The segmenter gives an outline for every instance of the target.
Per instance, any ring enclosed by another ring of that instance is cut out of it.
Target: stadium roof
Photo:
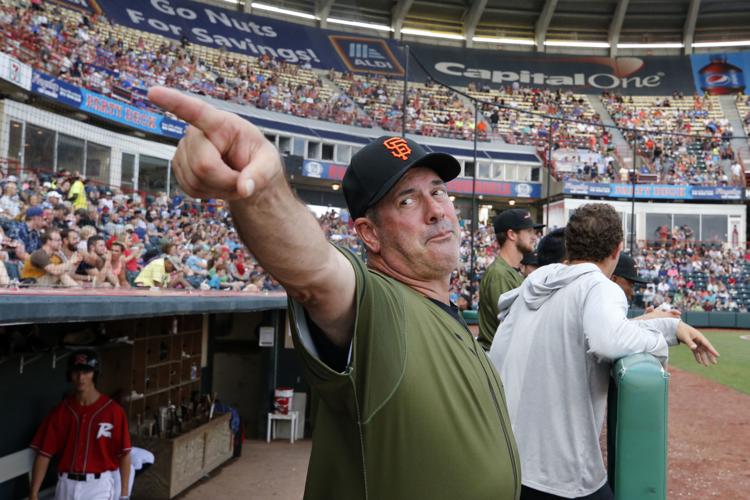
[[[575,42],[597,42],[604,45],[590,48],[590,53],[633,51],[644,53],[657,49],[657,53],[691,52],[695,47],[691,44],[723,41],[750,40],[750,1],[746,0],[275,0],[259,0],[250,5],[265,4],[315,15],[319,23],[338,30],[342,26],[325,22],[330,18],[371,23],[389,27],[395,37],[404,36],[411,30],[427,30],[452,34],[470,42],[457,39],[454,43],[472,43],[474,37],[508,38],[525,40],[529,45],[525,50],[543,49],[550,52],[561,52],[560,48],[548,45],[550,41]],[[618,44],[665,44],[672,44],[667,47],[617,47]],[[258,10],[258,14],[269,15]]]

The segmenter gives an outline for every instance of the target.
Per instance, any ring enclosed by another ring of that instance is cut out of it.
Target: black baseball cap
[[[564,260],[566,255],[565,242],[565,228],[557,228],[545,235],[539,242],[537,246],[538,260],[539,267],[555,263],[560,263]]]
[[[88,370],[99,371],[99,361],[95,351],[88,349],[76,351],[71,354],[68,363],[68,371],[79,370]]]
[[[501,234],[508,230],[516,230],[516,231],[529,228],[540,229],[544,228],[545,224],[535,224],[531,216],[530,212],[524,209],[509,209],[502,212],[496,216],[493,222],[493,226],[496,234]]]
[[[524,254],[520,264],[524,265],[528,265],[539,266],[538,252],[528,252]]]
[[[624,253],[621,253],[613,275],[618,276],[632,282],[643,284],[649,283],[649,281],[642,278],[638,275],[636,264],[633,258]]]
[[[434,170],[443,181],[447,182],[457,177],[461,169],[459,162],[449,154],[437,152],[428,152],[419,144],[409,139],[398,136],[382,136],[365,146],[352,157],[343,179],[343,190],[349,211],[353,219],[363,216],[367,209],[373,206],[383,198],[410,168],[421,166]]]

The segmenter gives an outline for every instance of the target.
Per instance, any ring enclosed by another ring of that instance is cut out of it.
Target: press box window
[[[335,149],[334,145],[328,144],[322,144],[322,148],[321,159],[324,160],[333,161],[334,159],[334,155]]]

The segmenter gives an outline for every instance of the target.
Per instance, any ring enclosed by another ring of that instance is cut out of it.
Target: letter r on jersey
[[[111,430],[114,428],[113,424],[109,423],[98,423],[99,427],[96,438],[98,439],[102,437],[110,438],[111,440]]]

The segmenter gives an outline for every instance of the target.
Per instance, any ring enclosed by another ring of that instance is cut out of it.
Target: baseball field
[[[668,498],[715,499],[746,499],[750,490],[750,395],[750,339],[750,330],[703,330],[721,354],[718,365],[705,368],[695,362],[689,350],[683,346],[670,349],[669,440],[669,465]]]
[[[670,350],[670,365],[702,376],[750,395],[750,330],[702,330],[709,338],[712,343],[721,354],[718,365],[706,368],[697,364],[688,349],[682,348],[674,348]]]

